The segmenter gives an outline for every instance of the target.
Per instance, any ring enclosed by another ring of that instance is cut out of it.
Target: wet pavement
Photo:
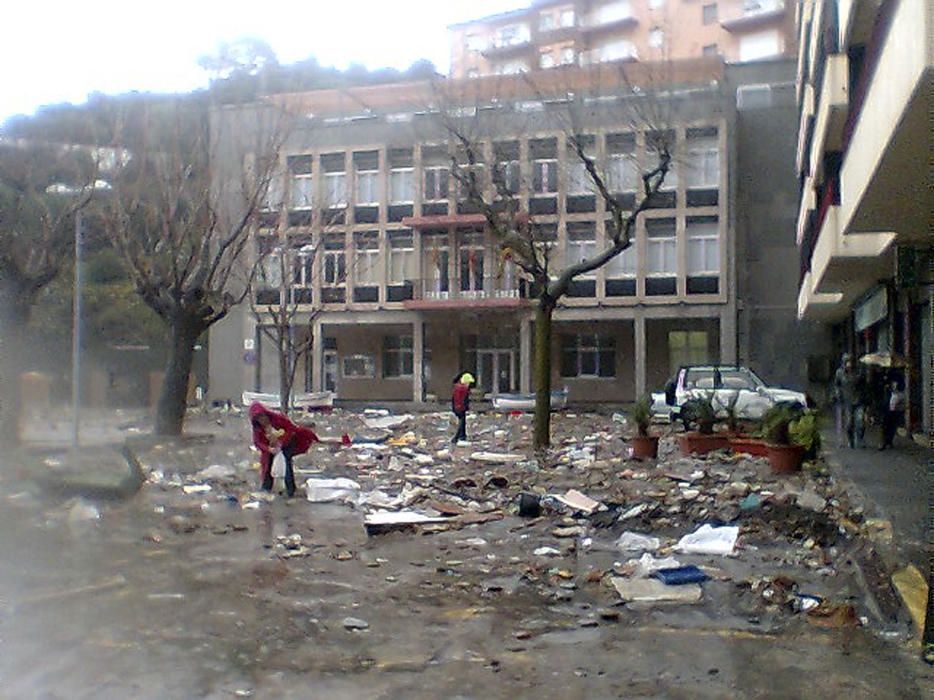
[[[26,476],[49,465],[6,464],[0,484],[0,696],[12,698],[215,698],[238,697],[327,698],[898,697],[930,697],[932,675],[918,661],[902,629],[879,623],[867,607],[849,556],[859,544],[860,513],[835,495],[833,481],[818,467],[799,476],[774,478],[763,460],[729,457],[681,458],[672,437],[663,438],[660,462],[632,462],[620,437],[630,429],[610,416],[566,413],[555,417],[556,450],[539,460],[527,452],[530,416],[481,415],[472,420],[470,446],[447,445],[454,424],[447,415],[422,414],[391,430],[367,427],[358,415],[337,411],[317,419],[319,434],[335,438],[344,433],[381,440],[369,445],[320,445],[296,461],[298,478],[349,477],[361,485],[358,502],[379,489],[376,501],[450,520],[368,537],[362,521],[375,505],[311,502],[259,495],[245,420],[237,416],[195,416],[188,429],[214,438],[177,443],[141,442],[135,448],[149,479],[132,499],[117,502],[54,497]],[[631,580],[640,551],[619,551],[616,539],[626,531],[659,537],[657,555],[699,566],[708,576],[697,604],[622,603],[612,581]],[[737,524],[740,536],[732,556],[678,553],[672,545],[705,522]],[[589,517],[547,499],[541,517],[519,518],[514,507],[518,493],[563,494],[572,487],[606,505]],[[813,615],[800,610],[801,593],[826,600],[827,615]]]

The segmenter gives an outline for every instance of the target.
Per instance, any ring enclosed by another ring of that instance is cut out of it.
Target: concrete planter
[[[798,445],[787,445],[767,444],[767,456],[774,474],[790,474],[800,471],[805,452],[805,447]]]
[[[730,446],[734,454],[748,454],[754,456],[763,457],[767,456],[767,443],[763,440],[746,436],[736,436],[730,438]]]
[[[722,434],[704,434],[696,432],[688,432],[679,436],[679,444],[682,454],[687,455],[702,455],[714,451],[727,448],[729,445],[729,436]]]
[[[635,436],[630,440],[633,452],[633,457],[644,459],[657,459],[659,438],[656,436]]]

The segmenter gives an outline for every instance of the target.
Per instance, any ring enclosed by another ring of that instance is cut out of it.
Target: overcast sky
[[[283,64],[314,56],[324,65],[346,66],[353,61],[371,68],[384,67],[406,68],[419,57],[431,60],[445,73],[448,65],[447,24],[528,5],[526,0],[278,0],[90,0],[83,2],[56,0],[5,0],[0,56],[3,75],[0,93],[0,123],[13,114],[31,114],[41,105],[65,102],[82,103],[90,92],[114,94],[130,91],[185,91],[207,84],[207,76],[196,63],[200,56],[214,52],[220,42],[251,35],[268,41]]]

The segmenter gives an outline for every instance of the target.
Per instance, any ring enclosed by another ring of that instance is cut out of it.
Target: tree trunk
[[[288,326],[280,326],[277,332],[279,371],[280,407],[282,412],[288,415],[290,406],[291,390],[290,353],[290,344],[288,338],[289,331]]]
[[[171,327],[172,343],[158,403],[155,424],[155,434],[176,436],[182,433],[187,404],[189,380],[192,368],[195,345],[203,329],[187,316],[173,322]]]
[[[922,639],[922,657],[925,662],[934,666],[934,556],[931,556],[929,551],[928,591],[928,595]]]
[[[27,302],[17,299],[15,295],[10,299],[5,293],[0,301],[0,370],[0,435],[0,447],[17,447],[21,441],[22,386],[21,381],[28,349],[24,345],[28,342],[26,336],[26,327],[29,319],[28,308],[22,308]]]
[[[535,341],[533,375],[536,391],[533,445],[535,449],[542,449],[550,445],[551,391],[551,380],[552,316],[555,306],[548,300],[540,300],[536,310],[535,323]]]

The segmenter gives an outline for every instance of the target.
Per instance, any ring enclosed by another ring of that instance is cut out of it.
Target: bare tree
[[[574,280],[605,265],[632,245],[637,218],[654,205],[674,159],[673,103],[662,94],[677,78],[665,67],[631,64],[528,74],[485,88],[476,81],[435,88],[441,130],[451,145],[451,172],[471,206],[482,215],[505,257],[530,278],[536,303],[533,372],[536,393],[534,446],[541,449],[550,443],[552,316]],[[606,245],[584,259],[559,263],[553,240],[539,217],[524,208],[516,178],[497,162],[497,153],[487,151],[487,144],[501,132],[479,103],[490,103],[490,95],[534,102],[536,129],[549,126],[563,135],[569,153],[583,167],[591,189],[603,202],[608,216]],[[619,98],[613,103],[614,119],[646,134],[647,161],[638,165],[640,186],[633,202],[624,202],[615,194],[605,163],[599,163],[588,147],[587,125],[601,98],[609,96]]]
[[[211,115],[208,111],[190,103],[180,102],[144,112],[141,124],[117,130],[117,144],[133,155],[113,180],[113,192],[100,209],[107,235],[123,256],[142,300],[164,320],[171,336],[169,355],[155,420],[156,434],[178,435],[182,432],[195,344],[205,331],[243,300],[249,288],[243,257],[260,207],[278,162],[286,122],[280,113],[268,107]],[[243,173],[241,178],[216,177],[222,171]],[[135,135],[124,144],[120,134]]]
[[[0,443],[13,446],[20,440],[20,374],[25,368],[29,350],[26,329],[33,308],[40,293],[70,264],[74,253],[76,214],[88,204],[98,172],[93,150],[53,144],[19,143],[0,143],[0,380],[3,390],[0,412]]]

